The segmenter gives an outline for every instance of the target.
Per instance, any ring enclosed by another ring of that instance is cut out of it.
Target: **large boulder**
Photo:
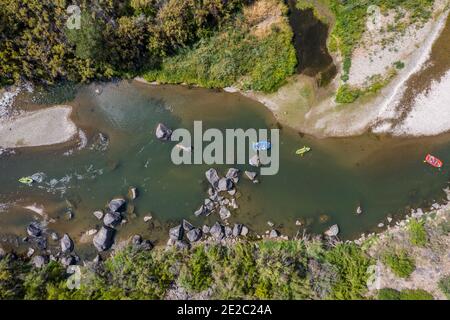
[[[64,234],[60,241],[60,243],[61,249],[63,253],[67,253],[73,251],[74,245],[73,241],[72,240],[69,236],[68,234]]]
[[[37,222],[33,222],[29,224],[27,228],[27,233],[29,236],[36,237],[40,236],[42,232],[42,229],[39,223]]]
[[[211,168],[205,172],[206,179],[207,179],[209,183],[214,187],[212,188],[217,188],[220,178],[216,170],[212,168]]]
[[[109,227],[107,227],[103,226],[97,233],[93,238],[93,243],[94,245],[98,251],[103,251],[107,250],[113,245],[114,241],[114,236],[115,230]]]
[[[240,170],[235,168],[229,168],[227,172],[225,177],[232,180],[234,183],[238,183],[239,179]]]
[[[217,190],[220,191],[228,191],[233,189],[234,188],[234,184],[232,180],[227,178],[221,178],[218,183],[217,186]]]
[[[190,222],[184,219],[183,218],[182,224],[184,231],[189,231],[195,228]]]
[[[194,228],[187,232],[186,236],[189,241],[191,242],[195,242],[200,240],[202,236],[202,230],[198,228]]]
[[[108,207],[111,212],[123,212],[125,208],[126,200],[122,198],[114,198],[108,203]]]
[[[219,241],[223,239],[225,236],[225,232],[224,228],[220,223],[216,222],[210,229],[210,233],[215,239]]]
[[[182,226],[183,225],[179,225],[175,227],[174,227],[169,230],[169,238],[175,240],[180,240],[183,238],[184,230]]]
[[[117,212],[110,212],[106,214],[103,219],[103,222],[105,226],[112,227],[116,226],[121,222],[122,218],[121,214]]]
[[[60,262],[63,266],[67,267],[71,265],[75,265],[77,262],[75,257],[71,255],[66,255],[60,258]]]
[[[232,235],[235,237],[237,237],[241,235],[241,233],[243,226],[242,224],[234,224],[233,231],[232,230]]]
[[[195,216],[200,216],[204,214],[205,212],[205,208],[202,204],[199,209],[197,209],[194,213]]]
[[[155,132],[157,139],[164,141],[170,141],[172,133],[172,130],[168,128],[168,127],[161,123],[158,123]]]

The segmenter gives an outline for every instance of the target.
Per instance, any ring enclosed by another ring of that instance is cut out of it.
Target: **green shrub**
[[[423,220],[411,219],[411,220],[408,225],[408,231],[411,243],[418,246],[425,246],[427,243],[427,233],[425,229],[425,223]]]
[[[400,300],[400,292],[394,289],[390,288],[385,288],[378,290],[377,296],[378,300]]]
[[[208,258],[206,254],[203,246],[198,246],[190,255],[188,263],[181,269],[180,280],[181,284],[186,288],[192,291],[199,292],[208,289],[212,282],[212,271],[208,261]]]
[[[336,102],[346,104],[354,102],[359,97],[361,93],[359,89],[355,89],[350,87],[349,85],[345,84],[346,85],[341,85],[338,89],[336,95]]]
[[[369,275],[367,271],[369,266],[372,264],[372,260],[357,246],[353,244],[340,244],[325,253],[325,260],[336,268],[339,277],[336,283],[334,284],[330,298],[346,300],[351,299],[362,299],[364,294],[367,290],[367,282]]]
[[[450,275],[448,275],[441,278],[438,284],[439,288],[450,301]]]
[[[428,292],[424,290],[420,289],[415,289],[417,290],[411,289],[405,289],[401,291],[400,296],[400,300],[434,300],[433,296]]]
[[[407,255],[406,251],[402,250],[396,253],[388,253],[383,256],[383,262],[392,270],[394,274],[402,278],[407,278],[415,269],[415,262],[412,258]]]

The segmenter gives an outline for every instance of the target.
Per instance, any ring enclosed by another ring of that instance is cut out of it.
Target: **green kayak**
[[[29,184],[33,183],[34,180],[30,177],[23,177],[18,180],[21,183],[25,184]]]
[[[306,153],[310,151],[312,149],[309,147],[305,146],[301,148],[296,151],[296,154],[302,156]]]

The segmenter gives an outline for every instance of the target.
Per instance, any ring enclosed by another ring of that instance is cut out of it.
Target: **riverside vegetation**
[[[67,285],[68,274],[63,266],[54,260],[38,267],[24,257],[3,253],[0,263],[0,299],[215,299],[378,299],[403,300],[434,299],[433,294],[421,288],[398,288],[382,287],[377,290],[367,289],[372,275],[370,268],[379,260],[389,268],[397,279],[411,277],[417,268],[415,259],[409,255],[419,246],[425,251],[416,256],[417,264],[430,252],[444,260],[447,248],[441,246],[449,239],[448,207],[436,212],[431,212],[416,220],[412,219],[405,223],[397,223],[397,227],[382,234],[352,242],[342,242],[332,239],[305,236],[291,240],[242,240],[232,243],[218,243],[214,241],[205,241],[194,246],[190,249],[180,249],[159,247],[143,249],[133,243],[117,249],[103,261],[96,259],[85,262],[81,269],[80,289],[69,289]],[[444,297],[449,297],[449,274],[443,274],[436,285]],[[417,244],[417,233],[426,235],[425,242]],[[399,250],[398,242],[404,242]]]

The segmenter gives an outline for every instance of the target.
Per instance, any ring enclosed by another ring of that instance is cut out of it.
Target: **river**
[[[157,123],[162,122],[173,128],[192,128],[194,120],[202,120],[204,128],[280,128],[280,169],[278,175],[261,177],[258,185],[244,178],[239,183],[237,201],[240,208],[233,212],[229,223],[239,221],[260,234],[271,228],[266,224],[269,220],[284,234],[291,236],[303,231],[321,233],[334,223],[339,225],[341,239],[355,238],[363,232],[382,230],[376,226],[390,216],[397,220],[416,207],[425,207],[443,198],[442,189],[448,185],[449,175],[448,166],[438,170],[422,163],[426,153],[432,153],[446,162],[450,157],[450,134],[427,138],[394,138],[369,134],[351,138],[316,139],[279,125],[271,113],[259,103],[234,93],[179,86],[155,86],[133,81],[123,81],[113,83],[78,86],[61,86],[45,92],[23,93],[16,100],[16,108],[31,110],[57,104],[68,104],[74,108],[72,119],[82,131],[80,141],[49,147],[17,149],[15,154],[0,157],[0,233],[4,242],[25,236],[27,223],[43,217],[23,207],[34,204],[43,206],[49,229],[60,233],[67,232],[78,242],[85,231],[101,225],[92,212],[103,208],[110,198],[120,195],[126,196],[129,186],[138,187],[139,197],[129,205],[129,212],[126,216],[127,223],[119,227],[118,238],[123,240],[136,232],[162,245],[167,238],[167,228],[187,219],[197,225],[210,224],[220,219],[217,214],[198,218],[193,214],[206,196],[207,184],[204,173],[210,166],[204,165],[175,165],[171,162],[170,153],[174,143],[162,143],[155,138],[154,131]],[[20,184],[17,179],[37,172],[45,172],[45,180],[30,186]],[[310,146],[312,151],[302,158],[294,152],[304,145]],[[108,137],[108,147],[98,144],[99,132]],[[92,243],[78,244],[90,253],[93,249]],[[229,166],[215,165],[219,172],[225,174]],[[153,220],[144,224],[143,217],[151,213]],[[361,216],[354,213],[360,204],[363,210]],[[70,207],[74,214],[72,220],[66,217]],[[244,165],[239,169],[250,169]]]

